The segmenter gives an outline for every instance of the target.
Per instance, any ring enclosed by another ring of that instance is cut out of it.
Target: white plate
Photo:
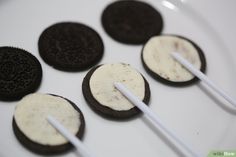
[[[121,122],[113,121],[102,118],[91,110],[86,103],[82,95],[81,88],[82,79],[87,72],[69,73],[56,70],[52,68],[43,62],[38,53],[37,45],[38,37],[44,29],[55,22],[66,21],[76,21],[84,23],[94,28],[102,36],[105,46],[105,55],[100,63],[123,62],[129,63],[143,74],[147,79],[150,84],[152,96],[151,97],[150,107],[162,118],[163,122],[185,141],[191,145],[194,149],[204,156],[211,150],[227,150],[236,148],[236,138],[235,134],[236,126],[236,110],[232,109],[228,103],[210,92],[201,83],[187,87],[181,88],[172,87],[161,84],[148,75],[142,66],[140,58],[140,54],[142,46],[131,46],[121,44],[111,39],[104,31],[100,22],[100,16],[105,6],[112,1],[101,0],[97,1],[79,0],[63,1],[65,0],[0,0],[0,46],[15,46],[23,48],[33,53],[41,62],[43,69],[43,80],[40,88],[37,92],[48,93],[52,93],[64,96],[75,102],[84,113],[86,122],[86,130],[84,138],[84,143],[99,157],[125,157],[141,157],[145,156],[150,157],[159,156],[166,157],[183,155],[155,129],[148,123],[144,116],[129,121]],[[185,36],[196,42],[205,52],[207,63],[207,75],[234,97],[236,97],[235,87],[236,87],[235,77],[236,72],[235,68],[236,54],[235,34],[236,22],[233,17],[236,13],[234,0],[222,1],[174,0],[158,0],[160,1],[149,0],[148,2],[157,8],[163,15],[165,24],[164,29],[164,33],[176,34]],[[1,126],[0,137],[0,156],[5,157],[16,156],[20,157],[33,156],[38,156],[25,149],[17,140],[14,136],[11,125],[14,108],[17,102],[8,103],[4,102],[0,102],[0,122]],[[76,156],[75,152],[71,151],[62,156]]]

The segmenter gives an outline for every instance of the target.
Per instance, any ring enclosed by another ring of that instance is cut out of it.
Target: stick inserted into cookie
[[[178,53],[177,52],[173,52],[172,54],[171,52],[172,57],[178,61],[180,63],[188,70],[197,77],[211,88],[217,93],[227,100],[230,103],[235,107],[236,107],[236,100],[235,100],[231,97],[223,90],[214,83],[204,74],[200,71],[198,70],[190,63],[185,59]]]
[[[189,155],[185,155],[187,156],[191,155],[194,157],[199,157],[201,156],[196,153],[186,144],[177,136],[168,128],[164,125],[160,118],[146,105],[140,100],[124,86],[122,83],[117,82],[113,84],[130,102],[136,106],[152,121],[156,128],[161,129],[159,130],[164,132],[162,133],[165,133],[174,140],[183,148],[187,151]]]
[[[48,115],[47,119],[50,124],[57,130],[66,138],[70,141],[71,144],[73,144],[80,154],[81,155],[84,157],[95,157],[90,151],[89,152],[86,146],[85,148],[85,145],[75,136],[71,133],[61,124],[53,117],[49,115]]]

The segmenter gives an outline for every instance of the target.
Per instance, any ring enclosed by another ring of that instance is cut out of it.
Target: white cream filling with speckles
[[[67,140],[49,124],[46,118],[49,115],[53,116],[57,120],[71,132],[71,133],[76,134],[78,131],[81,123],[80,120],[80,113],[74,109],[72,105],[69,102],[62,98],[45,94],[41,94],[37,93],[38,94],[31,94],[24,97],[17,105],[15,109],[14,116],[17,125],[22,132],[31,140],[37,143],[44,145],[58,145],[62,144],[67,143]]]
[[[127,64],[119,63],[115,63],[117,64],[106,64],[101,66],[95,70],[90,79],[89,83],[91,92],[94,98],[101,104],[114,110],[120,111],[127,110],[128,110],[134,107],[114,86],[113,83],[116,82],[120,82],[124,84],[127,88],[142,100],[144,99],[145,93],[145,83],[143,78],[140,73]]]
[[[143,60],[150,70],[154,72],[163,78],[171,81],[178,82],[186,81],[191,80],[194,76],[188,71],[179,63],[175,60],[174,60],[170,54],[170,53],[174,52],[178,52],[179,53],[186,59],[195,67],[198,69],[202,68],[201,67],[201,61],[198,53],[196,48],[188,41],[178,37],[172,36],[155,36],[150,39],[145,45],[143,49]]]

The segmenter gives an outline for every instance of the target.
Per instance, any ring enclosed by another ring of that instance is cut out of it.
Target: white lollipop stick
[[[197,77],[201,80],[211,88],[217,93],[227,100],[230,103],[235,107],[236,107],[236,101],[231,97],[223,90],[219,87],[214,84],[208,77],[199,70],[197,69],[190,63],[185,59],[178,54],[177,52],[173,52],[172,54],[171,52],[172,57],[178,61],[180,63],[188,70]]]
[[[201,156],[196,153],[186,144],[177,136],[164,125],[161,120],[151,109],[132,93],[121,83],[116,82],[114,85],[128,100],[136,106],[152,121],[155,127],[161,129],[161,131],[163,131],[172,138],[190,154],[194,157],[199,157]],[[185,155],[188,156],[190,155]]]
[[[88,150],[83,143],[79,140],[78,139],[78,138],[68,131],[63,125],[59,123],[56,119],[49,115],[47,118],[48,122],[56,129],[66,138],[73,144],[80,154],[84,157],[96,157],[89,151]]]

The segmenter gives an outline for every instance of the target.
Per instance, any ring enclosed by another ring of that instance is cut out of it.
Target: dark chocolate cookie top
[[[118,1],[111,4],[106,7],[102,15],[102,24],[105,30],[111,37],[120,42],[128,44],[142,44],[146,42],[149,38],[155,35],[159,35],[162,30],[163,26],[163,22],[161,14],[158,11],[148,4],[143,2],[130,0],[126,0],[128,1]]]
[[[21,98],[25,95],[35,91],[39,86],[41,82],[42,76],[42,69],[40,64],[38,60],[33,55],[26,51],[18,48],[8,47],[0,47],[0,100],[10,101],[17,100]]]
[[[57,69],[67,71],[80,71],[88,68],[92,66],[98,62],[102,58],[104,49],[103,43],[98,33],[91,28],[85,25],[79,23],[65,22],[63,23],[58,23],[51,26],[44,30],[39,39],[38,44],[39,52],[44,61],[48,64],[52,66]]]

